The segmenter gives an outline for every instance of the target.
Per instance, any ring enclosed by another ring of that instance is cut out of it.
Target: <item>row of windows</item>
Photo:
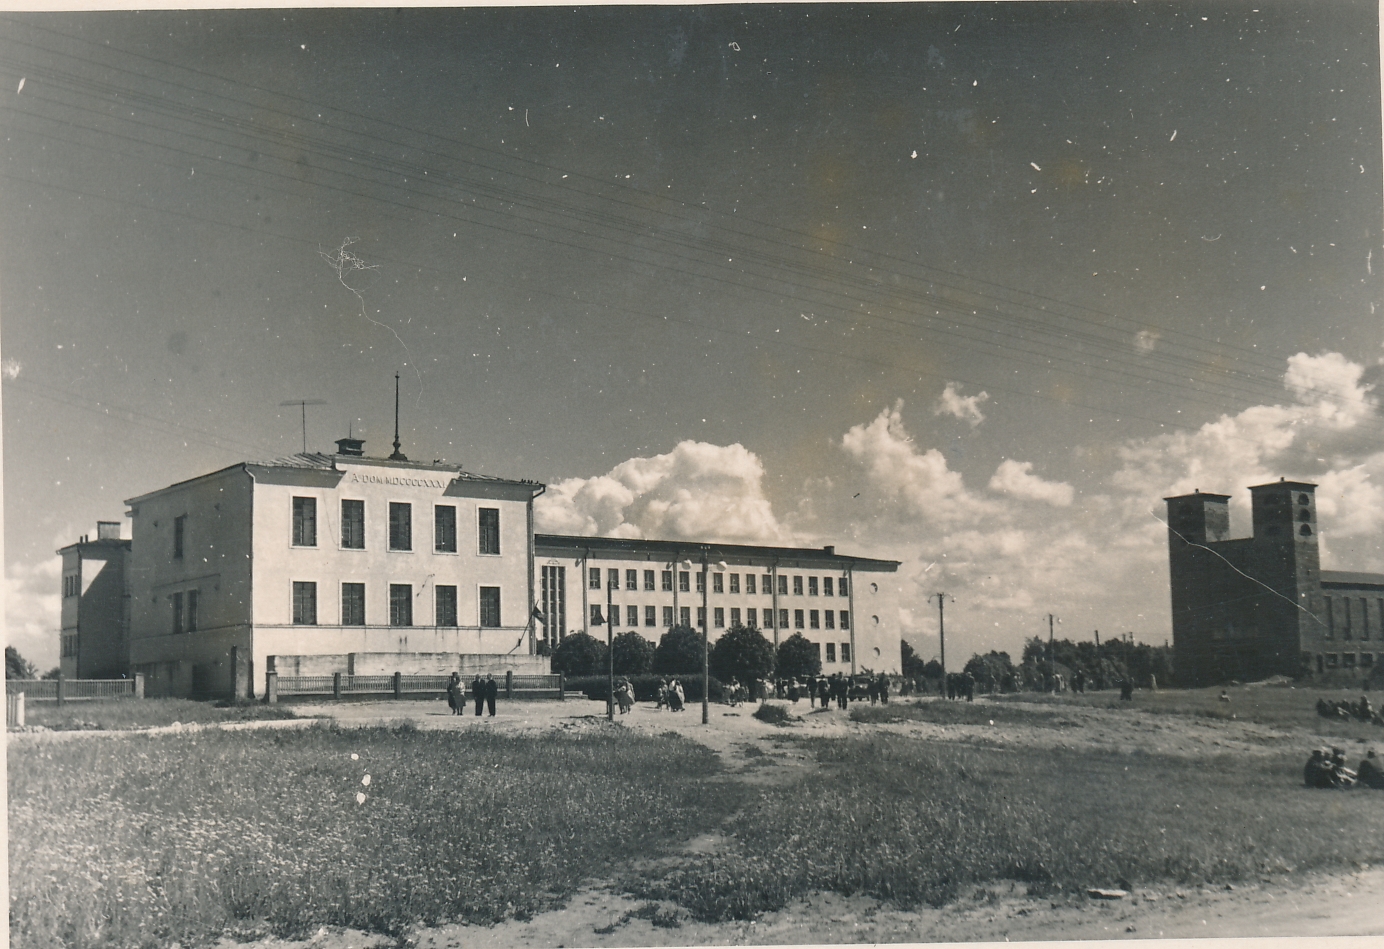
[[[80,577],[75,574],[70,575],[64,575],[62,579],[62,597],[78,596],[80,592]]]
[[[292,622],[296,625],[318,625],[318,584],[313,581],[294,581],[292,585]],[[366,585],[361,582],[342,582],[341,587],[341,626],[365,626],[366,604]],[[388,584],[390,626],[405,627],[414,626],[414,597],[412,584]],[[434,589],[434,627],[458,627],[458,598],[456,585],[438,585]],[[501,626],[501,592],[500,587],[479,587],[479,627],[496,628]]]
[[[198,627],[198,611],[199,591],[194,589],[172,593],[169,597],[171,608],[171,627],[174,634],[197,631]]]
[[[1374,653],[1359,653],[1357,658],[1357,653],[1345,653],[1339,655],[1335,653],[1325,653],[1324,658],[1324,667],[1330,669],[1343,668],[1347,669],[1362,668],[1372,668],[1374,660]]]
[[[806,595],[848,596],[848,579],[844,577],[791,576],[793,595],[804,595],[804,580],[806,580]],[[656,573],[662,592],[674,592],[674,570],[642,570],[642,589],[647,592],[656,590]],[[742,577],[740,573],[710,573],[712,580],[712,593],[721,594],[727,593],[738,594],[742,593]],[[745,574],[743,588],[745,594],[754,595],[760,589],[764,595],[772,595],[774,575],[762,575]],[[691,577],[696,576],[696,592],[703,592],[705,574],[701,572],[677,571],[676,576],[678,592],[691,592]],[[634,591],[641,589],[639,569],[624,569],[623,590]],[[590,566],[588,578],[589,589],[602,590],[602,568]],[[617,568],[606,568],[606,584],[612,589],[621,589],[621,570]],[[789,595],[789,575],[778,575],[778,594],[784,596]]]
[[[798,629],[837,629],[846,629],[850,628],[849,610],[792,610],[792,627]],[[650,628],[674,626],[674,610],[672,606],[661,606],[661,624],[659,607],[645,604],[642,608],[642,625]],[[641,625],[641,607],[627,604],[624,608],[625,625],[633,627]],[[726,628],[727,608],[715,606],[712,613],[712,627]],[[744,625],[755,628],[759,627],[761,610],[749,608],[744,611]],[[590,625],[601,625],[603,621],[602,605],[592,603],[590,607]],[[678,607],[678,623],[691,627],[691,607]],[[775,629],[774,610],[764,608],[762,615],[764,629]],[[729,608],[730,626],[742,626],[741,608]],[[789,628],[790,609],[780,609],[778,613],[778,628]],[[610,605],[613,626],[621,626],[621,606]],[[696,607],[697,626],[705,623],[705,607]]]
[[[65,634],[60,637],[61,641],[61,658],[77,657],[78,653],[78,649],[79,639],[78,634]]]
[[[1357,598],[1345,596],[1335,597],[1329,595],[1324,597],[1326,612],[1326,629],[1325,638],[1332,639],[1338,634],[1342,640],[1358,639],[1364,641],[1371,640],[1371,631],[1369,598],[1361,596]],[[1384,620],[1384,598],[1376,598],[1377,606],[1381,620]],[[1359,619],[1358,625],[1353,621]]]
[[[317,498],[293,496],[292,541],[293,546],[317,547]],[[388,502],[388,549],[396,551],[411,551],[413,547],[413,531],[412,504],[408,502]],[[365,504],[364,500],[342,499],[341,504],[341,547],[345,549],[365,549]],[[455,505],[434,505],[434,552],[453,553],[458,551],[457,528],[457,513]],[[479,508],[477,519],[477,552],[483,555],[500,555],[499,509]]]

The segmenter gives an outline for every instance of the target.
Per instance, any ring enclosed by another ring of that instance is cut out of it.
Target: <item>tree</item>
[[[551,664],[554,671],[570,676],[596,675],[607,671],[607,645],[584,632],[579,632],[568,635],[561,641],[553,652]]]
[[[778,676],[785,678],[802,678],[819,674],[821,670],[821,662],[816,645],[808,640],[798,632],[781,642],[777,650],[775,667]]]
[[[744,685],[760,678],[768,678],[773,674],[775,657],[773,644],[757,629],[740,626],[734,626],[721,636],[712,647],[710,659],[711,672],[724,683],[734,678]]]
[[[966,664],[963,671],[973,677],[977,689],[983,692],[1013,691],[1017,687],[1015,671],[1008,653],[992,651],[986,655],[975,654]]]
[[[5,646],[6,679],[18,679],[31,680],[37,678],[38,672],[34,664],[23,658],[13,646]]]
[[[654,654],[653,671],[658,674],[684,676],[701,674],[703,659],[703,643],[701,633],[688,626],[678,625],[672,627],[662,636]]]
[[[936,659],[931,659],[924,664],[922,673],[927,679],[940,680],[943,675],[943,670],[940,661]]]
[[[616,636],[613,641],[612,650],[614,673],[618,675],[640,675],[649,673],[652,668],[655,654],[655,646],[640,633],[635,631],[627,631]]]
[[[911,645],[905,640],[901,640],[902,668],[902,674],[907,677],[914,678],[925,675],[925,663],[917,654]]]

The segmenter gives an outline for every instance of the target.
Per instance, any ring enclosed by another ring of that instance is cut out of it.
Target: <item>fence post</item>
[[[23,728],[26,724],[26,694],[20,691],[15,698],[15,717],[14,726]]]
[[[558,677],[559,679],[559,701],[565,701],[565,674],[559,673]]]
[[[506,699],[509,700],[513,697],[513,670],[506,670]]]
[[[277,680],[277,671],[270,670],[266,672],[266,683],[265,700],[267,704],[276,704],[278,691]]]
[[[65,699],[65,675],[60,671],[56,681],[56,702],[58,707],[63,706]]]
[[[333,672],[333,699],[340,700],[342,696],[342,674],[339,672]]]
[[[400,699],[402,696],[402,674],[397,670],[393,675],[393,693],[395,699]]]
[[[145,695],[145,677],[143,673],[136,673],[134,676],[134,697],[137,699],[144,699]]]

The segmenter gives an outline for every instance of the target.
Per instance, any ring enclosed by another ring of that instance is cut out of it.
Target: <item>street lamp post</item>
[[[708,597],[708,560],[707,551],[703,547],[702,554],[702,570],[701,574],[702,598],[702,613],[701,620],[703,643],[702,672],[702,724],[707,725],[709,721],[709,645],[708,626],[709,622]]]
[[[614,688],[613,665],[613,627],[614,623],[612,599],[613,595],[613,581],[608,573],[606,586],[607,592],[607,602],[606,617],[608,648],[608,720],[614,722],[614,699],[613,692]],[[613,573],[618,577],[618,570]]]

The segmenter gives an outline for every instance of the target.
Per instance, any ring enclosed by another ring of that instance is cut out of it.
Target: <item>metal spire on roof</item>
[[[395,414],[395,428],[393,445],[394,451],[389,457],[389,460],[398,461],[408,461],[408,459],[400,450],[401,444],[399,436],[399,373],[396,371]]]

